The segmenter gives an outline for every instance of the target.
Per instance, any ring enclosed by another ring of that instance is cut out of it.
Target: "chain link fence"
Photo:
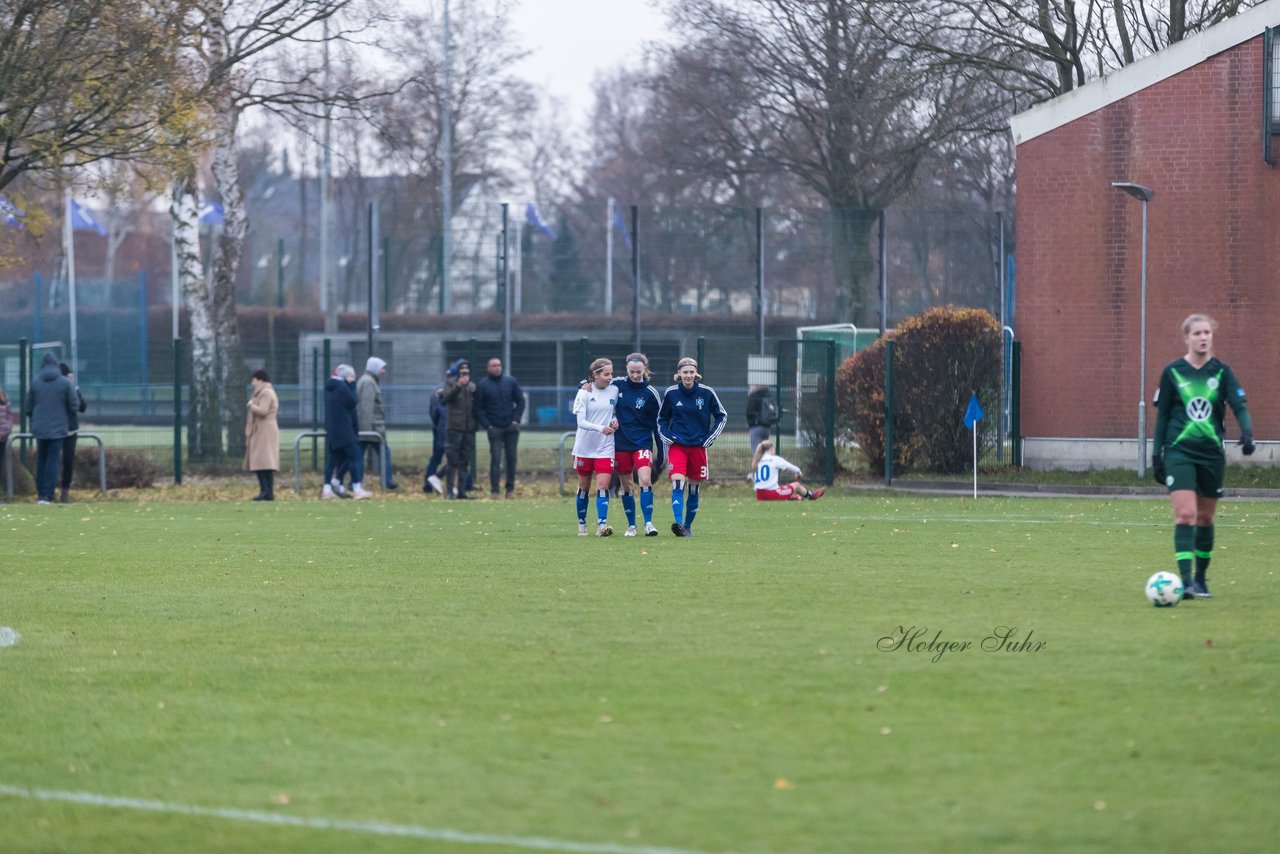
[[[450,291],[443,293],[437,211],[389,182],[377,188],[380,234],[369,234],[363,213],[372,196],[350,201],[338,211],[333,296],[339,331],[324,332],[314,193],[249,193],[250,230],[237,287],[238,321],[244,359],[245,399],[224,401],[227,430],[240,430],[251,370],[269,371],[281,401],[283,466],[292,467],[292,436],[323,425],[322,381],[339,361],[362,368],[371,351],[391,365],[383,389],[395,465],[406,472],[421,471],[432,448],[429,403],[448,363],[464,356],[480,367],[490,356],[509,354],[507,369],[523,384],[528,400],[520,475],[543,478],[557,474],[560,438],[572,425],[568,407],[590,360],[605,355],[619,364],[636,346],[649,355],[658,387],[666,387],[679,357],[692,354],[729,413],[729,423],[712,456],[713,478],[744,479],[751,464],[745,417],[749,354],[777,358],[776,394],[782,406],[779,445],[804,458],[806,471],[835,473],[857,467],[834,422],[830,388],[838,362],[877,334],[878,328],[823,334],[837,303],[831,220],[824,211],[636,207],[600,202],[544,209],[507,205],[505,242],[502,207],[470,203],[454,217]],[[75,341],[67,282],[48,245],[33,250],[0,278],[0,380],[17,406],[43,347],[75,365],[90,409],[81,419],[113,449],[138,449],[175,474],[189,467],[176,426],[188,424],[189,347],[174,347],[187,334],[184,313],[174,309],[165,218],[144,211],[135,230],[111,254],[97,235],[78,235]],[[889,324],[931,305],[955,304],[1012,312],[1011,288],[1002,284],[1000,258],[1013,250],[1000,215],[982,211],[946,212],[890,210],[867,237],[883,286],[881,308]],[[366,327],[370,290],[382,324],[376,333]],[[310,469],[323,453],[308,439],[302,463]],[[27,378],[20,377],[19,342],[32,352]],[[109,278],[107,270],[133,270]]]

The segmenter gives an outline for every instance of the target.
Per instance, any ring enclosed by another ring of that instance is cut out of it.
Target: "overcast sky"
[[[512,30],[522,36],[531,55],[520,70],[524,77],[550,94],[567,99],[569,109],[581,124],[591,106],[591,85],[596,73],[624,64],[635,64],[640,59],[643,42],[662,39],[664,35],[663,17],[651,0],[520,0],[511,13]]]

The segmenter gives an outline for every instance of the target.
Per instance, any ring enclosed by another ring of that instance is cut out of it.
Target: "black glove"
[[[1158,452],[1153,454],[1152,459],[1152,468],[1154,480],[1161,485],[1165,485],[1166,481],[1166,471],[1162,455]]]
[[[1243,431],[1239,441],[1241,449],[1243,455],[1248,456],[1252,455],[1256,449],[1252,432],[1248,430]]]

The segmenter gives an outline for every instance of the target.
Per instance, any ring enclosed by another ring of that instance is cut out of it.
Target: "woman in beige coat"
[[[247,405],[247,414],[245,431],[246,445],[245,469],[256,472],[261,490],[252,500],[257,501],[274,501],[274,473],[280,468],[279,429],[277,420],[278,398],[270,382],[267,371],[260,369],[251,374],[253,393]]]

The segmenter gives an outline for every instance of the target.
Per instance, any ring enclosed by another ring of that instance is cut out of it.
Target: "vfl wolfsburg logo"
[[[1210,417],[1212,412],[1212,404],[1205,397],[1195,397],[1187,403],[1185,408],[1187,415],[1192,421],[1199,422],[1207,421]]]

